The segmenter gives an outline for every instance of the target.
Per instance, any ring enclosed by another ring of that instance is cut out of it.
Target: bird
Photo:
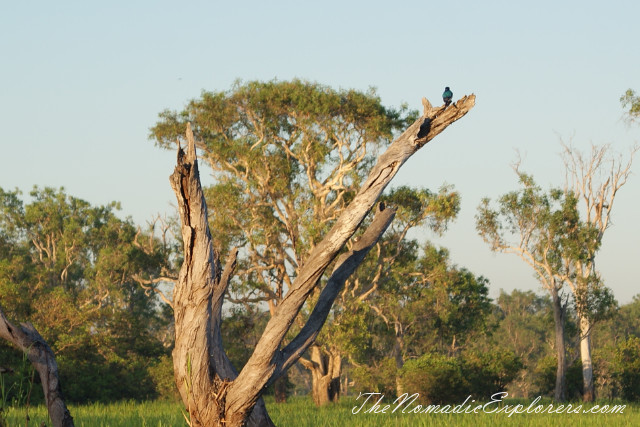
[[[445,90],[442,96],[443,96],[443,100],[445,104],[445,108],[446,107],[450,105],[452,101],[453,93],[450,89],[449,87],[445,87]]]

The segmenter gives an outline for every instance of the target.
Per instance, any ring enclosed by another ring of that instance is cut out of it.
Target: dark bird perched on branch
[[[443,96],[443,100],[445,104],[445,107],[451,104],[452,101],[453,93],[450,89],[449,87],[445,87],[445,90],[442,96]]]

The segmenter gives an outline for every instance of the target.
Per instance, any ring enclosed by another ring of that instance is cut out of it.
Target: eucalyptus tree
[[[562,401],[566,399],[566,387],[565,380],[567,365],[565,347],[565,333],[564,329],[567,299],[563,302],[563,289],[565,282],[563,259],[584,258],[588,252],[597,250],[599,243],[594,240],[595,230],[587,224],[581,223],[577,209],[577,200],[574,194],[557,189],[553,189],[546,193],[535,183],[532,177],[516,169],[522,188],[499,197],[497,209],[492,207],[490,199],[486,198],[479,205],[476,217],[476,227],[480,235],[493,251],[517,255],[531,267],[542,286],[550,295],[553,309],[555,329],[555,345],[557,360],[556,384],[554,394],[555,400]]]
[[[291,83],[251,83],[231,93],[203,94],[203,103],[194,102],[181,114],[165,112],[162,120],[152,131],[161,145],[168,145],[178,131],[186,128],[187,152],[179,148],[178,164],[170,180],[180,209],[185,256],[173,300],[176,334],[174,368],[180,393],[189,410],[192,425],[216,425],[271,424],[261,399],[264,389],[287,371],[312,344],[325,321],[342,285],[389,226],[396,210],[379,204],[370,224],[350,249],[338,257],[398,170],[409,157],[452,123],[466,114],[474,106],[475,96],[465,97],[452,106],[434,108],[424,99],[424,114],[412,123],[378,158],[370,155],[370,142],[380,142],[405,121],[382,108],[377,98],[350,91],[337,93],[326,88],[295,81]],[[220,332],[222,303],[237,265],[245,270],[243,283],[254,285],[258,292],[249,291],[249,298],[269,303],[272,316],[248,361],[239,373],[231,365],[222,345]],[[204,192],[200,184],[195,145],[201,148],[218,181],[230,191],[214,191],[212,217],[213,237],[210,232]],[[305,302],[319,283],[324,284],[315,306],[296,336],[287,343],[285,339]],[[264,218],[246,221],[245,216],[263,210],[272,213],[257,216]],[[281,107],[276,110],[261,108],[275,100]],[[220,253],[226,253],[225,267],[220,266]],[[322,278],[331,264],[333,268],[326,281]],[[228,214],[216,219],[217,208]],[[210,121],[206,130],[197,120]],[[193,119],[195,132],[186,123]],[[251,237],[256,244],[244,245]],[[300,125],[309,125],[303,134]],[[361,172],[370,169],[367,178]],[[224,198],[235,193],[240,196]]]
[[[483,329],[485,319],[490,312],[491,306],[488,296],[488,281],[452,264],[447,249],[438,248],[427,242],[421,249],[416,240],[394,242],[396,237],[392,234],[387,239],[391,241],[380,249],[384,256],[394,256],[394,262],[389,268],[377,269],[373,263],[367,264],[354,275],[353,283],[344,289],[351,294],[353,311],[357,308],[366,314],[365,319],[368,330],[372,331],[365,341],[366,345],[351,354],[350,361],[355,365],[360,378],[376,378],[376,370],[386,366],[387,377],[383,382],[388,390],[400,395],[404,392],[401,371],[407,360],[419,357],[426,353],[459,354],[471,332]],[[373,287],[377,288],[375,292],[368,292]],[[367,285],[361,292],[362,283]]]
[[[157,243],[152,251],[148,245],[155,238],[140,231],[129,220],[121,220],[115,214],[117,203],[101,206],[92,206],[86,201],[67,195],[62,189],[36,188],[30,194],[29,203],[22,202],[19,192],[0,190],[0,300],[2,307],[0,314],[0,335],[27,354],[40,374],[45,398],[55,425],[70,425],[70,417],[61,405],[60,383],[65,386],[65,395],[75,401],[146,396],[150,392],[140,388],[149,360],[165,352],[156,332],[167,325],[153,300],[136,281],[156,276],[169,267],[168,249]],[[11,318],[28,322],[19,327],[10,322]],[[58,357],[59,367],[53,354]]]
[[[231,300],[240,303],[266,302],[272,315],[305,259],[353,197],[375,158],[376,151],[388,144],[394,133],[417,118],[415,112],[385,108],[373,92],[363,93],[353,90],[338,91],[316,84],[296,80],[289,82],[261,82],[237,83],[230,92],[203,93],[200,99],[192,100],[181,113],[166,111],[160,114],[160,121],[151,129],[151,136],[161,147],[171,148],[190,122],[202,158],[213,171],[215,183],[204,190],[209,204],[217,207],[208,214],[212,229],[224,229],[226,233],[213,236],[215,248],[225,257],[235,247],[243,248],[238,258]]]
[[[185,132],[186,123],[190,122],[203,159],[213,171],[215,183],[204,190],[208,204],[218,207],[209,214],[211,228],[227,230],[223,235],[214,235],[214,246],[224,257],[236,248],[240,248],[229,300],[238,304],[266,303],[272,316],[284,297],[305,258],[352,198],[374,160],[378,149],[388,144],[394,133],[417,117],[417,112],[384,108],[372,90],[367,93],[350,90],[338,91],[316,84],[296,80],[289,82],[261,82],[237,83],[230,92],[203,93],[200,99],[194,100],[180,113],[166,111],[160,114],[160,120],[150,132],[161,147],[172,147],[176,138]],[[284,381],[275,383],[277,399],[282,400]]]
[[[615,301],[609,288],[604,285],[603,280],[596,268],[595,260],[606,230],[611,226],[611,217],[616,197],[619,191],[626,183],[630,175],[633,157],[639,146],[633,147],[627,160],[622,157],[614,158],[610,145],[593,146],[587,155],[568,145],[563,144],[563,159],[567,176],[565,188],[565,193],[575,195],[579,201],[581,206],[583,228],[591,230],[589,236],[577,236],[574,251],[563,258],[563,279],[569,286],[575,299],[580,331],[580,347],[583,375],[584,400],[593,401],[595,397],[591,351],[591,333],[593,324],[609,314],[610,309],[615,306]],[[575,257],[577,249],[581,254]]]

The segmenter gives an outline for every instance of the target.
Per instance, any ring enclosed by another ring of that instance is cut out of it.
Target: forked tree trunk
[[[589,319],[585,317],[580,317],[579,321],[580,323],[580,350],[582,366],[583,380],[583,400],[586,402],[592,402],[595,398],[595,394],[593,378],[593,369],[591,353],[591,325]]]
[[[566,400],[566,369],[565,332],[564,328],[565,310],[557,290],[551,291],[554,318],[555,332],[555,340],[557,360],[556,380],[554,394],[554,400],[558,402],[562,402]]]
[[[253,353],[240,373],[235,371],[223,349],[220,330],[222,323],[222,302],[235,265],[236,251],[232,253],[223,271],[217,253],[213,250],[206,205],[200,182],[193,135],[189,125],[187,129],[187,154],[179,146],[177,165],[170,179],[179,206],[184,252],[184,260],[174,292],[175,344],[173,355],[175,379],[183,401],[188,409],[192,426],[217,426],[234,427],[246,425],[273,426],[261,399],[264,390],[292,366],[316,339],[344,282],[362,262],[394,218],[396,210],[380,206],[371,223],[350,250],[338,256],[347,242],[360,226],[382,192],[409,157],[452,123],[464,116],[475,105],[475,96],[471,95],[448,107],[434,108],[424,99],[424,114],[403,133],[380,157],[352,202],[348,205],[322,241],[317,244],[299,269],[293,284],[269,321]],[[302,307],[331,264],[335,266],[307,321],[295,338],[283,347],[285,337]]]
[[[8,341],[25,353],[39,375],[43,388],[45,401],[53,427],[74,427],[74,422],[65,404],[58,376],[58,369],[54,354],[48,344],[30,323],[22,323],[20,327],[16,327],[7,320],[4,314],[0,308],[0,336]]]
[[[312,380],[312,395],[314,402],[317,406],[322,406],[332,402],[338,402],[340,395],[340,380],[342,360],[340,354],[329,353],[323,352],[319,346],[313,345],[310,350],[312,355],[309,360],[300,359],[301,363],[311,372]]]

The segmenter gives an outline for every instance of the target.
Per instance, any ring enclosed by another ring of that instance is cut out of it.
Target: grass
[[[394,413],[364,413],[372,405],[367,405],[357,414],[352,414],[352,408],[361,406],[361,401],[356,402],[354,398],[347,398],[335,405],[318,408],[307,397],[292,397],[287,404],[276,404],[269,396],[266,400],[269,412],[276,425],[282,427],[376,427],[380,426],[417,427],[453,426],[468,427],[506,426],[537,426],[562,425],[584,427],[607,425],[608,426],[640,426],[640,404],[627,404],[623,414],[515,414],[509,418],[506,414],[420,414],[402,413],[400,409]],[[95,404],[69,407],[77,427],[151,427],[186,426],[182,413],[182,404],[156,401],[154,402],[122,402],[111,404]],[[29,426],[38,427],[43,421],[50,426],[46,410],[43,406],[29,408],[30,422],[26,423],[25,408],[9,408],[6,413],[7,425],[11,427]],[[518,401],[507,401],[508,405],[523,404],[527,406],[530,402]],[[611,402],[598,402],[602,405]],[[545,406],[551,402],[545,401]],[[416,406],[411,404],[410,409]]]
[[[187,427],[181,411],[182,405],[173,402],[151,401],[149,402],[121,402],[109,404],[103,404],[99,403],[79,406],[69,404],[69,408],[76,427],[172,427],[176,426]],[[46,408],[41,405],[29,409],[29,427],[38,427],[44,422],[51,427]],[[8,427],[21,427],[26,426],[25,408],[10,408],[5,415]]]

